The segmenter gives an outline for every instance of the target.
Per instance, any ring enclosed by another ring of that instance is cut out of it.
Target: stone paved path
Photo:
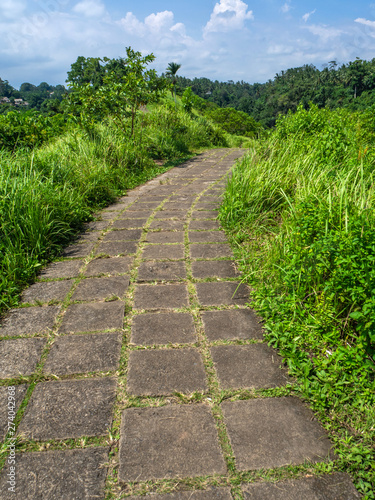
[[[263,342],[262,330],[254,313],[247,306],[249,292],[239,278],[230,248],[216,218],[227,174],[243,152],[239,150],[214,150],[203,154],[134,191],[101,213],[101,220],[90,223],[78,242],[65,249],[62,260],[49,265],[23,296],[23,306],[10,312],[0,326],[0,433],[3,440],[10,422],[7,445],[12,450],[12,422],[23,448],[15,456],[15,470],[8,461],[0,474],[0,499],[100,499],[157,492],[149,500],[221,499],[342,500],[359,498],[348,476],[340,473],[323,476],[313,474],[314,464],[333,459],[330,441],[310,410],[298,399],[287,394],[290,381],[277,353]],[[295,466],[296,479],[287,479],[287,466]],[[16,494],[8,490],[10,486],[14,472]],[[13,420],[13,401],[18,416]],[[268,482],[261,478],[268,469]],[[278,480],[284,466],[284,479]]]

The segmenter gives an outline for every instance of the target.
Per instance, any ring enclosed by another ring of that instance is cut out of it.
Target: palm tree
[[[172,79],[173,88],[172,92],[172,97],[174,92],[174,97],[175,103],[176,105],[176,85],[177,81],[176,76],[177,71],[180,69],[181,66],[182,65],[174,62],[170,62],[172,63],[169,63],[166,72],[166,76]]]

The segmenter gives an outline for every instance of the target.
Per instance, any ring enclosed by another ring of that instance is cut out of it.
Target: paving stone
[[[73,301],[81,301],[100,300],[113,297],[123,297],[129,285],[129,278],[126,276],[118,276],[116,277],[107,277],[84,279],[78,285],[71,299]]]
[[[138,201],[141,205],[144,203],[146,203],[154,201],[158,201],[160,203],[165,200],[165,198],[164,196],[152,195],[148,196],[147,195],[140,197]]]
[[[20,384],[22,385],[10,386],[12,388],[10,389],[6,386],[1,386],[0,389],[0,440],[4,440],[5,437],[8,431],[8,411],[12,411],[17,412],[20,406],[28,388],[28,384]],[[0,488],[0,492],[4,492],[4,489]],[[12,431],[11,426],[9,430]],[[1,485],[1,479],[0,481],[0,487]]]
[[[263,332],[259,320],[253,311],[249,309],[244,309],[240,310],[205,311],[201,313],[206,335],[209,341],[222,340],[251,339],[263,339]]]
[[[163,207],[163,210],[169,211],[173,211],[175,210],[180,211],[184,210],[188,211],[191,207],[192,204],[194,200],[190,200],[192,201],[184,202],[180,201],[174,202],[173,201],[165,203]]]
[[[147,223],[147,219],[117,219],[119,220],[115,220],[112,226],[113,228],[120,229],[141,228]]]
[[[117,257],[115,258],[101,258],[93,260],[89,263],[85,272],[85,276],[98,276],[103,274],[110,275],[116,275],[125,273],[129,272],[131,266],[133,261],[133,257]]]
[[[215,346],[211,348],[211,353],[220,384],[222,389],[242,389],[240,388],[253,389],[270,388],[283,386],[290,380],[285,369],[282,366],[282,360],[275,350],[265,344],[242,345],[229,345]]]
[[[232,500],[233,498],[231,494],[230,488],[223,487],[225,488],[210,488],[206,490],[184,491],[178,491],[173,493],[167,494],[152,494],[142,497],[146,500],[213,500]],[[139,496],[130,496],[127,500],[139,500]]]
[[[139,200],[130,207],[129,208],[128,210],[131,211],[137,210],[154,209],[158,207],[161,203],[160,201],[144,201],[142,202]]]
[[[16,478],[15,493],[8,490],[7,478],[6,474],[10,470],[5,466],[0,477],[0,489],[3,493],[1,498],[5,500],[13,500],[17,498],[25,500],[51,500],[94,499],[105,498],[105,486],[109,449],[101,447],[96,448],[26,453],[16,454]]]
[[[185,220],[187,216],[186,210],[182,211],[172,210],[162,210],[155,213],[155,219],[172,219]]]
[[[96,331],[110,329],[121,329],[123,326],[124,310],[125,306],[123,301],[114,301],[113,302],[101,303],[74,304],[69,306],[65,314],[62,325],[59,330],[60,333],[69,333],[91,331]]]
[[[63,257],[70,258],[78,258],[87,257],[92,251],[95,245],[94,243],[86,243],[84,244],[74,244],[69,246],[64,249],[63,254],[62,252]]]
[[[160,229],[164,231],[170,231],[174,230],[179,231],[183,231],[185,223],[184,221],[168,220],[155,220],[151,223],[150,228],[151,230]]]
[[[60,306],[49,306],[47,307],[31,307],[11,310],[2,321],[0,327],[0,336],[15,336],[40,333],[46,333],[52,330],[56,317],[60,310]]]
[[[44,347],[47,341],[46,339],[32,338],[30,339],[4,340],[0,343],[0,378],[5,378],[16,377],[22,375],[27,376],[33,373],[40,359]]]
[[[184,258],[184,245],[173,245],[161,244],[159,245],[147,245],[144,249],[142,255],[142,259],[150,260],[165,259],[175,260]]]
[[[362,497],[355,488],[349,476],[343,473],[334,473],[336,474],[314,477],[308,476],[304,478],[273,483],[259,483],[243,485],[242,490],[244,496],[244,500],[313,500],[358,500]]]
[[[76,438],[83,436],[97,436],[106,435],[112,423],[112,408],[116,394],[116,378],[95,378],[91,379],[45,382],[37,384],[26,409],[17,431],[29,438],[36,440],[63,439]]]
[[[52,301],[63,301],[65,297],[70,290],[74,282],[73,280],[63,280],[65,281],[42,282],[36,283],[32,285],[23,292],[22,297],[22,303],[34,303],[38,302],[45,303]]]
[[[144,219],[148,219],[151,215],[154,212],[151,210],[138,210],[136,211],[132,210],[127,210],[122,214],[121,218],[126,218],[131,219],[129,218]]]
[[[200,201],[194,206],[195,210],[209,210],[207,211],[213,210],[217,210],[221,203],[213,200],[211,201]]]
[[[74,261],[66,261],[56,262],[49,264],[46,268],[42,270],[39,276],[40,279],[49,279],[72,278],[78,276],[84,264],[83,260],[76,260]]]
[[[234,278],[239,276],[239,274],[236,270],[234,261],[197,261],[192,263],[192,273],[194,278],[204,279],[209,277],[228,278]]]
[[[182,284],[163,285],[157,284],[159,285],[137,285],[135,291],[134,307],[138,309],[159,309],[179,308],[188,306],[188,291],[186,285]]]
[[[50,373],[56,375],[65,375],[98,371],[114,371],[118,369],[121,350],[121,335],[117,333],[101,333],[103,334],[63,336],[57,339],[53,344],[43,369],[44,373]]]
[[[190,251],[192,258],[199,258],[206,259],[221,258],[228,257],[233,258],[233,253],[230,246],[224,242],[220,244],[190,244]]]
[[[102,233],[101,231],[87,231],[83,233],[82,233],[77,237],[76,242],[77,244],[81,244],[93,242],[96,243],[99,239],[101,237]]]
[[[189,238],[190,242],[195,243],[199,243],[220,242],[227,242],[226,234],[222,231],[200,231],[198,232],[189,232]]]
[[[133,320],[131,332],[131,343],[138,345],[161,345],[170,343],[175,344],[192,343],[197,340],[192,316],[187,313],[175,313],[148,313],[135,316]]]
[[[214,210],[210,211],[206,211],[200,210],[202,211],[193,211],[192,214],[192,219],[199,219],[197,220],[204,219],[216,219],[218,215],[218,211],[216,210],[215,212]]]
[[[244,401],[225,402],[221,405],[225,422],[235,457],[237,469],[241,471],[265,468],[269,469],[289,465],[298,465],[306,461],[319,462],[325,460],[331,453],[331,444],[324,430],[319,423],[315,420],[313,412],[304,405],[301,400],[291,397],[275,398],[256,399]]]
[[[187,394],[199,391],[205,392],[207,388],[205,372],[202,360],[200,354],[196,349],[188,348],[182,349],[154,350],[130,351],[127,384],[127,389],[130,394],[141,396],[142,395],[157,396],[173,394],[174,392],[187,393]]]
[[[84,228],[89,231],[102,231],[106,229],[109,226],[110,222],[111,221],[93,221],[84,225]]]
[[[108,232],[105,236],[103,240],[104,242],[115,241],[139,241],[142,235],[142,229],[125,229],[123,230],[113,230]]]
[[[114,211],[101,211],[100,213],[96,214],[94,214],[94,216],[100,218],[100,220],[103,220],[108,222],[108,224],[110,224],[112,220],[118,217],[119,213],[120,212]]]
[[[199,302],[204,306],[236,305],[245,305],[249,299],[249,291],[246,285],[233,282],[221,282],[217,283],[213,282],[207,283],[197,283],[196,286]]]
[[[138,281],[178,281],[187,277],[185,263],[183,262],[149,262],[151,261],[142,263],[139,267],[138,276]]]
[[[124,411],[122,415],[120,449],[120,457],[119,480],[124,481],[144,481],[156,479],[191,477],[226,473],[226,466],[220,449],[214,420],[209,407],[203,404],[195,405],[179,405],[156,408],[130,408]]]
[[[96,255],[105,254],[111,256],[124,255],[128,255],[135,254],[137,250],[137,243],[130,241],[113,241],[115,242],[101,243],[96,250]]]
[[[122,202],[118,203],[114,203],[110,205],[106,208],[102,210],[102,213],[117,211],[121,211],[125,210],[132,201],[131,199],[129,202],[130,203],[124,203]]]
[[[165,244],[170,243],[184,243],[184,232],[170,231],[162,231],[160,232],[152,232],[147,234],[145,242],[150,243],[161,243]]]
[[[221,229],[221,227],[219,221],[213,220],[193,220],[190,222],[189,229],[192,230],[210,230]]]
[[[187,203],[191,205],[196,199],[196,196],[192,195],[181,194],[177,192],[177,193],[173,195],[169,198],[168,202],[173,203]]]

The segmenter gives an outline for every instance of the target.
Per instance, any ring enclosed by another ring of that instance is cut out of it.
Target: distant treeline
[[[320,108],[327,107],[332,109],[343,107],[358,110],[366,109],[375,103],[375,59],[367,61],[358,58],[353,62],[339,66],[335,61],[331,61],[321,71],[312,65],[306,65],[277,73],[274,79],[262,84],[258,83],[250,84],[243,81],[238,82],[230,81],[226,82],[212,81],[207,78],[198,78],[190,79],[176,76],[180,91],[190,86],[195,94],[221,107],[231,107],[249,114],[258,122],[267,127],[274,126],[278,114],[285,114],[290,110],[294,112],[300,103],[307,109],[310,101]]]

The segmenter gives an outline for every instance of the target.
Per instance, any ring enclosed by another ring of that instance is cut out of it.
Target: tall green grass
[[[106,123],[96,124],[88,131],[73,127],[62,136],[30,152],[18,150],[14,154],[3,148],[0,152],[0,312],[16,304],[18,294],[26,284],[34,279],[41,265],[59,255],[60,249],[70,241],[95,210],[108,204],[130,189],[165,171],[169,166],[159,167],[153,160],[159,158],[173,161],[190,155],[196,150],[218,146],[227,147],[229,135],[203,118],[190,116],[182,111],[158,106],[148,113],[141,114],[137,126],[136,134],[130,139],[115,127],[109,118]]]
[[[228,185],[220,217],[233,236],[246,278],[254,287],[254,305],[265,318],[269,342],[280,349],[292,372],[300,381],[299,389],[321,416],[337,445],[340,466],[354,475],[358,489],[369,498],[375,498],[375,466],[373,444],[375,436],[375,260],[374,168],[375,164],[374,139],[374,116],[372,112],[352,113],[346,110],[328,111],[312,107],[308,112],[300,108],[297,113],[279,119],[275,132],[266,140],[253,146],[245,160],[236,169]]]

